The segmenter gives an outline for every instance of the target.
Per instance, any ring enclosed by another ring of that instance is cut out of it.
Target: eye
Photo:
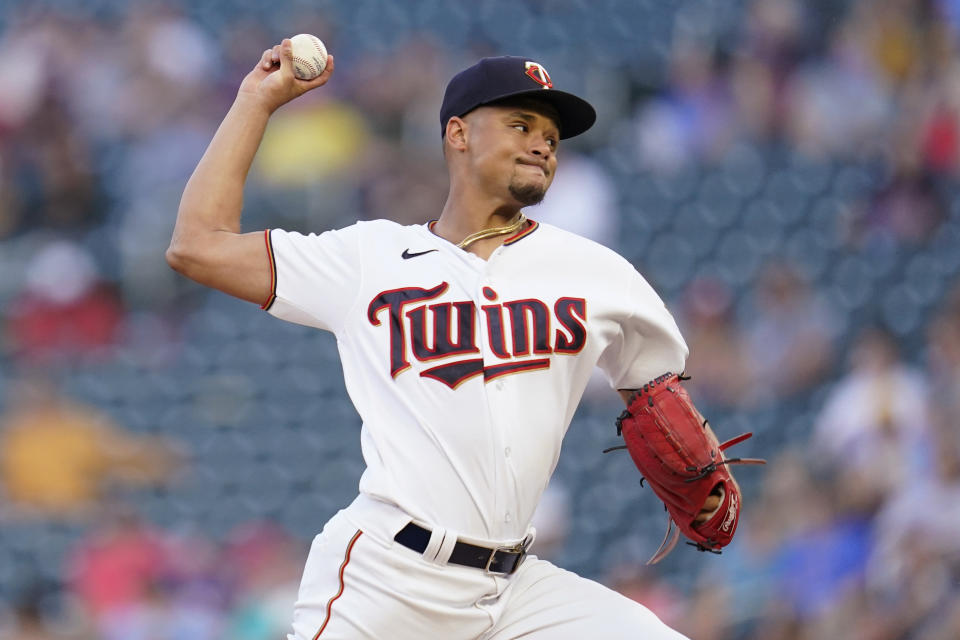
[[[549,146],[554,149],[556,149],[558,144],[557,140],[553,138],[547,138],[546,141]]]
[[[511,125],[514,128],[525,133],[529,131],[529,128],[527,124],[523,123],[518,123]]]

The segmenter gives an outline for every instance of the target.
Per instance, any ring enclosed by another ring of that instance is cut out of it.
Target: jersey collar
[[[503,245],[508,245],[513,244],[530,235],[539,228],[539,224],[534,220],[527,218],[528,225],[525,228],[518,231],[503,241]],[[433,229],[439,220],[435,219],[428,222],[426,226],[429,231],[433,234]]]

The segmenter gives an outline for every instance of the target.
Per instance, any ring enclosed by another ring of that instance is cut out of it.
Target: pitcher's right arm
[[[256,66],[243,80],[235,100],[186,186],[181,201],[171,243],[166,252],[167,262],[174,270],[199,283],[251,302],[262,304],[271,294],[271,269],[263,232],[241,233],[241,217],[244,184],[270,117],[277,108],[308,91],[325,84],[334,70],[334,57],[329,55],[326,68],[320,76],[310,81],[299,80],[294,76],[291,41],[285,38],[279,45],[265,51]]]

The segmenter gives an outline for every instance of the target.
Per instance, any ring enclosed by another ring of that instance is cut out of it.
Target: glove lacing
[[[699,467],[687,467],[686,471],[697,474],[683,481],[687,483],[699,480],[716,471],[718,467],[725,465],[761,465],[767,463],[763,458],[728,458]],[[647,563],[649,565],[655,564],[671,552],[679,541],[680,529],[676,526],[672,517],[668,517],[668,527],[661,545]],[[752,437],[753,432],[746,432],[720,444],[718,448],[721,452]],[[705,546],[699,542],[687,541],[686,544],[694,547],[699,551],[721,555],[721,550]],[[622,437],[622,422],[632,416],[628,407],[616,418],[617,435]],[[672,377],[673,373],[667,373],[645,384],[641,391],[648,392],[652,388],[666,379]],[[629,449],[625,444],[602,449],[604,454],[614,451]],[[641,389],[633,390],[628,400],[628,406],[632,405]],[[677,376],[679,381],[691,380],[691,376],[686,376],[681,373]],[[653,408],[654,404],[652,396],[648,396],[648,405]],[[708,421],[705,417],[701,426],[705,428],[709,425]],[[640,485],[643,486],[645,477],[641,476]]]

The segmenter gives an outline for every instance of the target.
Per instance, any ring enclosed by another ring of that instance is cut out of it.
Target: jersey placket
[[[485,372],[482,382],[488,408],[492,449],[491,454],[495,472],[494,512],[496,516],[494,534],[500,538],[518,537],[515,533],[518,507],[517,479],[513,464],[510,432],[516,408],[510,401],[511,389],[503,376],[487,380],[489,368],[504,363],[503,353],[509,354],[512,345],[508,337],[508,322],[501,304],[503,300],[498,286],[503,286],[504,277],[498,277],[498,259],[505,248],[499,247],[491,256],[484,266],[475,294],[481,330],[480,342]]]

